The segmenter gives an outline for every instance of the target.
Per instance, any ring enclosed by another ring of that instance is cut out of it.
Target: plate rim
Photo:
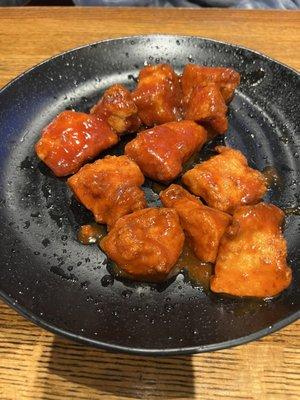
[[[0,289],[0,298],[20,315],[36,325],[53,333],[80,343],[91,346],[110,351],[143,356],[161,356],[184,355],[195,354],[225,349],[245,344],[258,339],[275,332],[292,323],[300,319],[300,309],[270,326],[245,336],[217,343],[198,346],[182,347],[163,349],[132,347],[125,346],[104,342],[79,335],[48,322],[14,301],[4,290]],[[5,84],[0,90],[0,96],[17,81],[32,72],[39,67],[62,56],[93,46],[115,41],[132,40],[164,38],[169,39],[176,38],[189,39],[193,38],[202,41],[216,43],[251,52],[265,59],[270,62],[275,63],[292,72],[300,78],[300,73],[296,69],[261,52],[244,46],[206,37],[194,35],[179,35],[152,33],[154,34],[125,36],[100,40],[78,46],[54,55],[30,67]]]
[[[38,63],[26,69],[18,75],[10,80],[5,85],[0,88],[0,95],[12,84],[38,67],[39,67],[64,55],[89,47],[97,45],[104,43],[115,41],[145,38],[179,38],[187,39],[191,38],[226,45],[235,48],[244,50],[249,51],[266,59],[269,61],[274,62],[291,71],[300,77],[300,70],[298,71],[294,68],[276,59],[269,56],[264,53],[250,48],[245,46],[232,43],[211,38],[194,35],[174,35],[170,34],[152,33],[154,34],[140,35],[135,35],[123,36],[112,38],[100,40],[78,46],[65,51],[63,51],[45,59]]]
[[[19,304],[13,301],[0,290],[0,297],[4,302],[15,310],[20,315],[37,326],[43,328],[52,333],[85,345],[98,348],[103,350],[143,356],[164,356],[187,355],[203,353],[236,347],[264,337],[279,330],[292,323],[300,319],[300,310],[268,327],[242,337],[213,344],[198,346],[172,348],[168,349],[163,349],[131,347],[107,343],[75,334],[65,329],[60,328],[46,321]]]

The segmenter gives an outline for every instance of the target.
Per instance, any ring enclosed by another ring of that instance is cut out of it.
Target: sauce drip
[[[193,251],[186,242],[183,249],[183,250],[174,268],[178,270],[183,270],[187,271],[188,277],[189,275],[190,280],[206,289],[209,289],[210,283],[210,278],[212,274],[212,264],[210,263],[201,262],[195,255]]]
[[[85,245],[93,244],[97,242],[106,235],[106,228],[102,225],[100,225],[96,223],[91,223],[93,224],[83,225],[81,226],[77,234],[77,238],[79,242]]]
[[[268,187],[277,187],[281,185],[282,181],[281,177],[280,176],[274,167],[268,166],[267,167],[266,166],[262,172],[262,173],[265,179],[266,183]]]
[[[213,264],[209,263],[200,262],[199,265],[192,265],[188,267],[187,268],[188,274],[191,281],[201,286],[205,289],[209,289],[210,287],[210,279],[212,275],[212,265]]]

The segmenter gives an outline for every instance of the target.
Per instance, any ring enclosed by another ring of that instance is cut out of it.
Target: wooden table
[[[295,400],[300,398],[300,358],[299,340],[300,326],[299,322],[263,339],[236,348],[192,356],[153,358],[112,354],[70,342],[45,331],[25,320],[4,304],[0,303],[0,400],[45,399],[49,400],[62,398],[73,399],[182,399],[225,400],[242,399],[275,400],[284,399]],[[298,12],[213,10],[161,9],[30,8],[0,9],[0,87],[27,68],[48,57],[70,48],[104,38],[150,33],[173,33],[198,35],[244,45],[263,52],[295,68],[300,69],[299,35],[300,17]]]

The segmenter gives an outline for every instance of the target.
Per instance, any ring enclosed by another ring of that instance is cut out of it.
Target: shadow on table
[[[60,393],[59,385],[50,389],[57,395],[60,394],[67,398],[76,390],[84,398],[94,399],[104,394],[118,396],[125,396],[133,399],[150,398],[172,399],[181,398],[194,398],[194,376],[191,356],[165,357],[145,357],[112,353],[81,345],[56,336],[51,351],[48,368],[50,374],[55,374],[58,379],[70,382],[70,385],[62,384]],[[70,393],[67,392],[70,387]]]

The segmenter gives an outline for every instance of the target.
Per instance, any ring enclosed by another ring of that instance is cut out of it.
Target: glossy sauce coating
[[[190,96],[189,100],[186,104],[184,110],[184,119],[200,122],[204,122],[217,134],[225,133],[228,128],[228,123],[226,114],[227,108],[223,97],[217,85],[213,83],[202,86],[195,86]]]
[[[182,172],[182,164],[186,161],[197,151],[203,146],[207,138],[206,130],[192,121],[181,121],[164,124],[139,133],[137,137],[126,145],[125,149],[125,153],[137,163],[145,175],[155,180],[167,182],[176,178]]]
[[[177,184],[166,188],[159,183],[152,183],[152,189],[160,194],[160,198],[165,208],[147,208],[145,196],[140,187],[144,181],[143,173],[154,180],[166,183],[176,178],[182,171],[184,162],[188,164],[207,140],[217,134],[224,133],[228,127],[226,103],[230,101],[240,80],[239,74],[230,68],[187,65],[180,80],[170,65],[162,64],[143,68],[140,72],[138,86],[132,93],[122,85],[116,84],[107,89],[100,100],[91,110],[91,114],[69,111],[59,114],[42,132],[41,138],[35,147],[38,155],[58,177],[77,173],[67,180],[76,197],[94,213],[95,221],[108,224],[108,235],[104,226],[94,223],[82,226],[78,233],[78,240],[84,244],[101,242],[100,246],[115,263],[117,275],[132,280],[158,282],[168,279],[183,269],[187,271],[191,280],[207,288],[209,282],[213,291],[237,296],[272,297],[284,290],[292,280],[291,271],[286,262],[287,248],[281,230],[283,212],[275,206],[262,203],[256,204],[266,192],[267,186],[280,184],[280,179],[273,168],[267,168],[261,173],[249,167],[246,159],[239,151],[221,146],[215,148],[219,154],[184,174],[183,181],[191,191],[204,199],[211,208],[203,204],[200,200]],[[118,141],[118,135],[128,132],[136,132],[142,124],[155,127],[142,132],[131,142],[127,144],[125,151],[128,156],[110,156],[78,169],[85,163]],[[287,214],[298,214],[299,208],[286,209]],[[216,261],[215,274],[211,279],[212,265]]]
[[[189,100],[195,86],[205,86],[212,83],[216,84],[220,90],[223,97],[227,104],[233,97],[234,91],[240,82],[240,76],[238,72],[230,68],[222,67],[209,67],[192,64],[187,64],[184,68],[181,80],[181,85],[182,87],[184,103],[187,104]]]
[[[53,172],[57,177],[66,176],[77,172],[82,165],[89,160],[95,157],[102,151],[110,147],[118,142],[118,137],[108,124],[94,116],[79,112],[71,111],[65,111],[60,114],[47,126],[43,129],[41,137],[35,147],[36,152],[38,156]]]
[[[181,119],[181,111],[182,95],[181,88],[178,77],[171,66],[167,64],[161,64],[157,65],[144,67],[140,72],[138,79],[138,83],[137,87],[132,93],[134,101],[138,108],[138,114],[144,124],[150,127],[154,125],[174,121]]]
[[[115,84],[108,88],[104,93],[102,97],[96,105],[91,109],[91,113],[107,121],[110,126],[119,134],[127,132],[135,132],[139,128],[141,121],[137,113],[138,109],[132,98],[131,92],[121,84]]]
[[[108,224],[108,229],[115,223],[118,218],[132,212],[146,207],[147,205],[144,193],[140,188],[144,181],[144,177],[137,165],[126,156],[108,156],[103,159],[97,161],[91,164],[87,164],[75,175],[68,179],[68,184],[80,202],[88,209],[93,212],[95,219],[98,223],[103,223]]]
[[[184,240],[184,235],[180,225],[178,216],[175,210],[164,208],[148,208],[125,216],[119,219],[106,237],[101,240],[100,246],[105,253],[127,274],[133,277],[135,280],[155,282],[163,281],[168,278],[182,251]]]
[[[211,290],[220,293],[225,293],[237,296],[249,296],[265,298],[274,296],[278,294],[289,286],[292,278],[292,273],[286,262],[287,252],[286,242],[282,234],[281,227],[284,217],[283,211],[271,204],[260,203],[252,206],[243,206],[238,208],[233,215],[233,221],[231,226],[229,226],[221,241],[218,255],[215,267],[215,274],[212,278],[211,283]]]
[[[184,174],[182,180],[192,193],[203,198],[210,207],[232,214],[236,208],[241,205],[254,204],[260,201],[267,189],[266,183],[263,175],[258,171],[253,169],[248,166],[247,160],[241,152],[224,146],[217,146],[215,149],[219,154],[202,163],[197,165],[192,169]]]
[[[231,216],[218,210],[213,209],[204,205],[194,196],[178,185],[173,184],[168,188],[160,193],[160,198],[164,206],[167,207],[174,208],[177,212],[179,216],[181,225],[192,248],[195,254],[201,261],[214,263],[216,259],[220,240],[231,220]]]

